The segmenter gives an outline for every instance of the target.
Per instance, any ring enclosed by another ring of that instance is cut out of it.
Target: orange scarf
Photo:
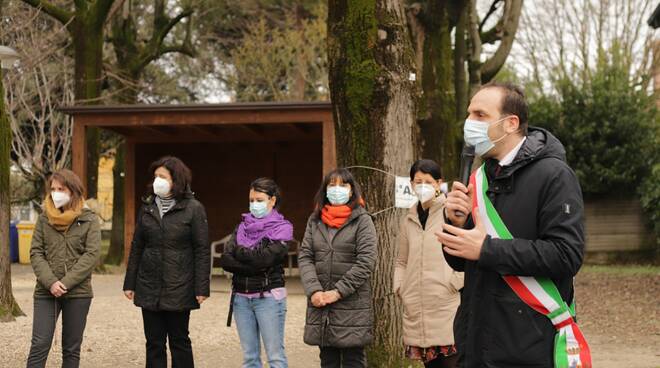
[[[44,202],[44,210],[50,225],[60,232],[66,232],[77,217],[82,213],[83,204],[81,200],[71,208],[64,211],[56,208],[50,195],[48,195]]]
[[[347,205],[343,205],[335,206],[327,204],[323,208],[321,212],[321,218],[324,223],[328,226],[334,228],[339,228],[344,225],[344,224],[352,214],[352,208]]]

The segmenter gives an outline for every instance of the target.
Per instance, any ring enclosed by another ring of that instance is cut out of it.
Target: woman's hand
[[[341,297],[340,293],[336,290],[332,290],[324,292],[323,293],[323,300],[325,305],[333,304],[334,303],[338,301]]]
[[[58,280],[51,285],[50,290],[51,294],[56,297],[60,297],[65,294],[68,290],[62,282]]]
[[[201,305],[208,297],[206,296],[196,296],[197,302]]]
[[[320,291],[318,291],[313,294],[311,298],[311,302],[314,307],[321,308],[325,306],[326,304],[324,300],[324,292]]]
[[[124,294],[128,300],[133,300],[134,296],[134,291],[132,290],[126,290],[125,289]]]

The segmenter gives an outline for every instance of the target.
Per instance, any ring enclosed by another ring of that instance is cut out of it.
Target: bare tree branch
[[[481,72],[481,79],[483,83],[485,83],[491,80],[503,66],[512,48],[514,38],[517,30],[522,7],[522,0],[508,0],[505,4],[503,19],[502,34],[501,42],[496,52],[483,64]]]
[[[478,27],[480,33],[483,32],[483,28],[489,19],[499,8],[499,4],[505,0],[494,0],[485,16],[484,17],[479,25],[479,29]]]
[[[96,15],[94,19],[96,19],[99,23],[96,25],[99,29],[104,27],[106,22],[109,18],[108,16],[115,0],[96,0],[93,6],[94,6],[93,12]]]
[[[8,41],[9,45],[20,45],[20,49],[30,53],[30,58],[25,58],[19,67],[20,73],[11,73],[7,79],[8,87],[6,94],[10,123],[13,134],[12,149],[14,153],[14,166],[18,168],[25,179],[35,184],[35,190],[42,188],[46,179],[50,172],[67,166],[70,158],[72,126],[67,117],[56,111],[57,106],[70,104],[73,100],[72,60],[66,54],[68,35],[64,27],[59,29],[48,23],[58,22],[49,18],[38,17],[39,9],[25,8],[27,11],[11,7],[7,27],[0,30],[0,37]],[[48,22],[44,25],[44,19]]]
[[[68,24],[72,19],[74,15],[73,13],[56,6],[52,4],[46,0],[21,0],[31,6],[42,11],[47,14],[51,16],[57,20],[64,25]]]
[[[482,64],[480,59],[482,50],[482,44],[479,32],[479,21],[476,6],[476,0],[470,0],[468,6],[468,25],[469,57],[468,61],[469,79],[469,94],[468,98],[471,98],[481,84],[481,68]]]

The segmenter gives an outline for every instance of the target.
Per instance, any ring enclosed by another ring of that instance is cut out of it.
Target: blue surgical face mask
[[[349,202],[350,196],[350,188],[337,185],[328,186],[326,195],[329,201],[333,205],[343,205]]]
[[[250,207],[249,205],[250,213],[256,218],[262,218],[269,214],[271,212],[268,208],[268,203],[265,201],[253,201],[255,202],[250,202]]]
[[[508,116],[491,123],[468,119],[466,119],[464,127],[464,140],[467,145],[475,148],[475,153],[480,156],[482,156],[492,149],[496,143],[500,141],[510,134],[507,133],[493,142],[488,135],[488,130],[490,126],[498,123],[508,118]]]

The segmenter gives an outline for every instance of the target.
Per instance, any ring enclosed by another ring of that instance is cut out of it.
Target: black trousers
[[[458,358],[458,354],[455,354],[447,357],[443,356],[440,356],[433,360],[424,364],[426,368],[453,368],[457,367]]]
[[[193,368],[194,366],[192,347],[188,329],[189,323],[190,311],[173,312],[163,311],[151,311],[142,309],[145,338],[146,338],[146,368],[167,368],[167,350],[166,343],[168,340],[171,353],[172,368]]]
[[[367,367],[364,347],[346,348],[321,347],[320,352],[321,368],[365,368]]]
[[[41,368],[45,367],[49,352],[51,347],[57,321],[61,312],[62,315],[62,368],[75,368],[79,367],[81,345],[87,317],[91,302],[91,298],[52,298],[34,298],[34,313],[31,346],[26,366],[30,368]]]

